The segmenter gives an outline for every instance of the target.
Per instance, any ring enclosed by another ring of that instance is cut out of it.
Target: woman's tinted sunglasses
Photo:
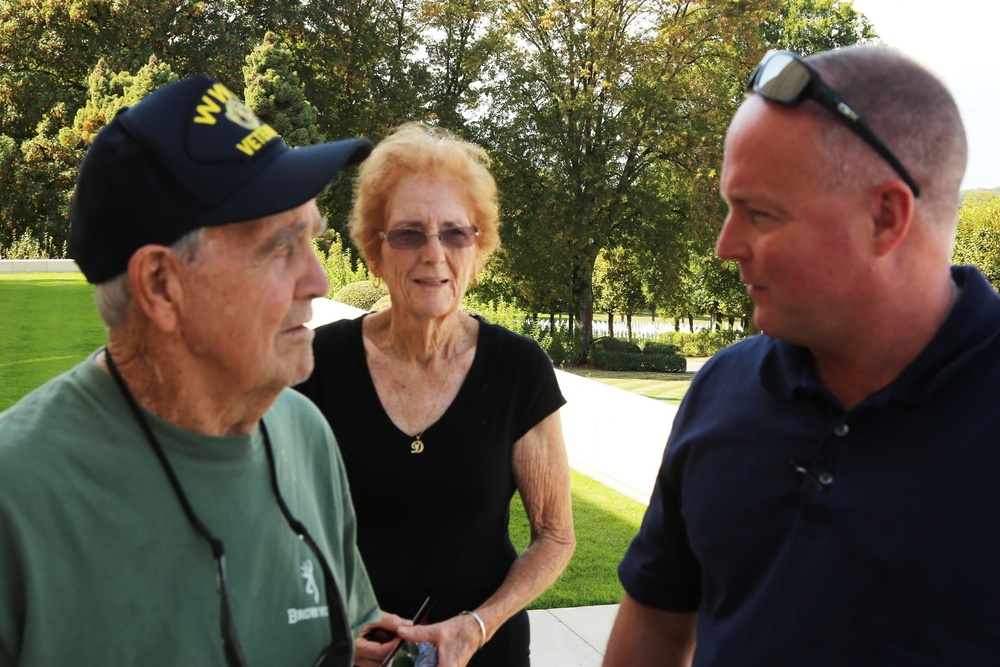
[[[418,228],[408,227],[393,229],[387,233],[382,231],[378,233],[379,237],[386,240],[391,248],[398,250],[413,250],[421,247],[428,242],[429,237],[437,237],[443,247],[455,249],[471,247],[479,233],[478,229],[471,226],[466,227],[452,227],[441,229],[437,234],[429,234]]]

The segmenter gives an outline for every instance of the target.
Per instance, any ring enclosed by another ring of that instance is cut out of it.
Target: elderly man
[[[754,320],[764,333],[719,353],[698,375],[678,413],[644,523],[618,569],[626,594],[610,637],[605,666],[694,664],[699,666],[996,665],[1000,654],[1000,487],[998,483],[1000,415],[992,396],[1000,382],[1000,299],[974,267],[949,267],[966,154],[964,130],[954,100],[933,75],[896,52],[880,47],[851,47],[804,59],[785,52],[768,54],[749,80],[749,95],[733,119],[726,140],[720,190],[730,209],[716,247],[721,259],[737,261],[755,307]]]
[[[354,515],[341,459],[325,420],[307,399],[285,388],[306,378],[312,370],[311,299],[325,295],[328,284],[310,243],[325,228],[314,198],[342,168],[364,160],[371,148],[367,139],[353,139],[291,150],[228,89],[207,76],[197,75],[163,87],[117,117],[98,134],[81,167],[72,206],[70,253],[95,289],[99,310],[109,329],[107,346],[0,415],[0,665],[352,665],[353,634],[380,614],[356,547]]]

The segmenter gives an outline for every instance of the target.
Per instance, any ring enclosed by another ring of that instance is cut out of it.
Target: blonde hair
[[[479,230],[477,241],[478,248],[484,255],[499,248],[499,211],[497,185],[488,167],[490,160],[485,150],[477,145],[460,139],[445,130],[416,122],[403,124],[377,145],[371,154],[360,166],[354,190],[354,202],[349,221],[349,232],[353,242],[369,266],[380,259],[381,239],[378,234],[385,228],[387,201],[401,179],[409,175],[443,176],[455,179],[464,189],[473,226]]]

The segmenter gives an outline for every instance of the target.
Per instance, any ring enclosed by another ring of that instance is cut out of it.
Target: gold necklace
[[[435,422],[433,422],[416,434],[410,446],[410,454],[419,454],[423,453],[425,449],[425,445],[422,439],[422,434]],[[397,386],[393,383],[393,390],[404,412],[404,417],[406,421],[407,431],[413,430],[408,411]],[[431,415],[435,415],[440,405],[441,399],[443,395],[445,383],[442,383],[431,411]]]
[[[432,422],[414,436],[410,446],[410,454],[420,454],[424,452],[425,448],[425,444],[422,439],[423,433],[436,422]],[[403,410],[404,418],[406,421],[407,431],[413,430],[411,421],[404,401],[396,384],[392,382],[392,389]],[[442,382],[431,411],[431,415],[436,415],[442,399],[446,382]],[[459,337],[464,336],[465,332],[465,328],[463,324],[460,328]],[[444,377],[448,377],[447,371]],[[447,363],[450,369],[451,364]]]

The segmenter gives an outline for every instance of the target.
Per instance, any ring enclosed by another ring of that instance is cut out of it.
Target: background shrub
[[[607,370],[624,371],[671,372],[686,372],[686,359],[676,354],[641,353],[637,354],[633,352],[597,351],[594,355],[594,365],[599,368]]]
[[[677,355],[680,351],[677,345],[653,341],[647,341],[642,348],[642,354],[662,354]]]
[[[692,334],[684,332],[667,332],[659,335],[651,342],[646,343],[647,347],[653,342],[674,346],[684,357],[696,357],[711,356],[725,347],[748,336],[744,331],[731,329],[716,331],[703,330]]]
[[[592,360],[597,353],[613,352],[631,354],[641,354],[641,349],[636,343],[623,339],[606,336],[597,338],[592,341],[591,354]]]
[[[354,307],[370,311],[379,299],[388,295],[388,291],[384,285],[376,286],[372,280],[366,280],[346,284],[329,298]]]
[[[376,312],[388,309],[392,306],[391,298],[388,293],[380,298],[372,305],[370,309],[372,312]]]

